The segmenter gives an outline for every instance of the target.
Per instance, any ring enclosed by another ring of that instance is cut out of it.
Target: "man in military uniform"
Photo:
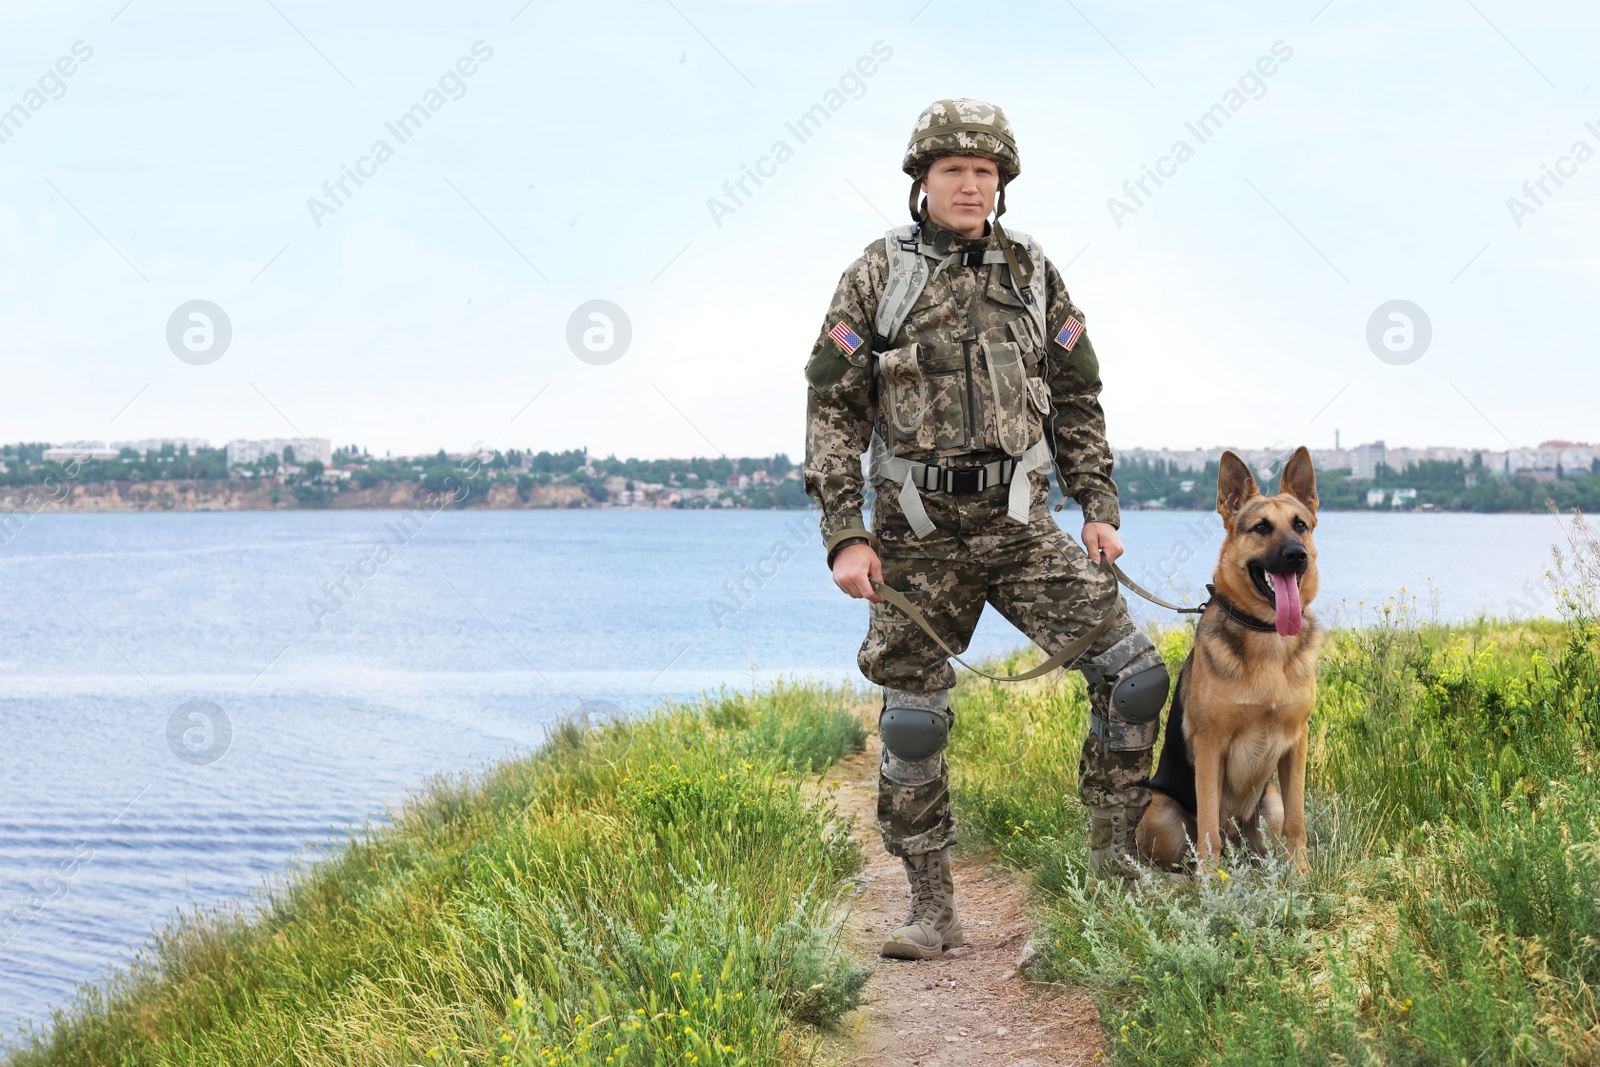
[[[808,363],[806,489],[821,508],[821,527],[833,579],[846,594],[871,601],[869,630],[857,659],[864,676],[884,689],[878,816],[885,848],[903,861],[911,888],[911,914],[883,945],[884,956],[928,959],[961,942],[948,853],[955,836],[943,750],[954,719],[948,697],[956,676],[945,654],[914,621],[878,597],[872,579],[905,593],[952,648],[964,651],[986,601],[1046,651],[1061,649],[1110,613],[1110,622],[1079,662],[1089,684],[1092,722],[1079,765],[1079,795],[1091,812],[1090,860],[1101,870],[1131,871],[1135,827],[1150,799],[1147,784],[1160,710],[1168,691],[1167,672],[1149,639],[1135,628],[1108,569],[1093,562],[1120,556],[1118,501],[1101,406],[1098,358],[1060,275],[1031,238],[1001,227],[1006,184],[1021,172],[1012,128],[1000,109],[980,100],[940,100],[920,114],[905,155],[914,224],[889,231],[844,272]],[[1047,469],[1053,463],[1061,486],[1083,509],[1082,548],[1060,529],[1047,509]],[[861,521],[865,477],[877,486],[870,532]]]

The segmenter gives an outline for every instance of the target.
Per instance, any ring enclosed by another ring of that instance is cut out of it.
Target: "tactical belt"
[[[871,476],[874,482],[884,481],[897,482],[901,486],[897,500],[915,536],[921,539],[936,529],[920,499],[919,490],[960,494],[975,493],[996,485],[1009,484],[1007,517],[1019,523],[1027,524],[1031,497],[1031,484],[1026,475],[1033,471],[1047,468],[1052,458],[1049,437],[1043,436],[1021,455],[971,467],[943,467],[895,457],[874,430],[870,453]]]
[[[1018,466],[1017,458],[1008,457],[978,466],[964,467],[945,467],[911,462],[910,476],[921,490],[960,494],[968,494],[980,492],[992,485],[1009,484]]]

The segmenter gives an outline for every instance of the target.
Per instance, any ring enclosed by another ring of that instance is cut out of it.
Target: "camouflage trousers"
[[[880,485],[873,507],[873,529],[880,541],[884,582],[907,595],[951,648],[964,653],[986,602],[1049,654],[1087,631],[1110,607],[1115,618],[1082,659],[1098,655],[1136,630],[1113,576],[1090,561],[1081,546],[1059,527],[1047,507],[1048,482],[1035,473],[1029,521],[1025,526],[1007,518],[1007,486],[996,486],[974,494],[922,493],[923,505],[937,529],[918,540],[899,507],[895,484]],[[869,630],[857,658],[861,671],[873,683],[915,692],[952,688],[957,676],[945,653],[908,617],[887,602],[870,606]],[[957,840],[950,809],[948,769],[940,755],[937,778],[912,785],[897,784],[886,772],[895,758],[886,752],[879,776],[878,819],[886,851],[901,858],[936,851]],[[1122,807],[1142,810],[1148,803],[1151,750],[1117,751],[1091,733],[1085,740],[1079,763],[1079,798],[1090,808]],[[1090,701],[1102,719],[1107,715],[1109,686],[1090,686]],[[949,726],[954,727],[954,711],[945,711]]]

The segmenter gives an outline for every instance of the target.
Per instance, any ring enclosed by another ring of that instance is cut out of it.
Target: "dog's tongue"
[[[1273,587],[1276,609],[1275,625],[1277,633],[1282,636],[1293,636],[1298,634],[1302,627],[1302,616],[1297,576],[1293,574],[1268,573]]]

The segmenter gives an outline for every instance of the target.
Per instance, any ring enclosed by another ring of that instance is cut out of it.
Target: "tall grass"
[[[1392,601],[1361,626],[1332,634],[1325,646],[1312,732],[1308,795],[1313,870],[1296,876],[1281,859],[1231,855],[1218,875],[1176,883],[1151,875],[1132,887],[1094,879],[1087,870],[1075,767],[1088,709],[1080,681],[1012,688],[963,679],[954,699],[959,724],[951,747],[958,817],[1010,862],[1034,873],[1044,940],[1039,978],[1085,984],[1098,992],[1113,1062],[1154,1065],[1209,1064],[1590,1064],[1600,1062],[1600,716],[1600,627],[1580,594],[1568,593],[1566,621],[1439,626]],[[1175,667],[1187,651],[1191,631],[1160,634],[1164,654]]]
[[[159,936],[132,968],[107,984],[91,987],[12,1057],[16,1065],[320,1065],[456,1063],[517,1065],[651,1063],[772,1064],[803,1058],[814,1030],[856,1003],[867,972],[839,951],[836,904],[861,858],[829,801],[802,791],[802,777],[864,743],[850,690],[782,683],[758,694],[719,694],[693,707],[667,706],[646,719],[601,725],[567,722],[535,756],[500,764],[477,778],[440,781],[384,826],[274,888],[256,911],[198,913]]]

